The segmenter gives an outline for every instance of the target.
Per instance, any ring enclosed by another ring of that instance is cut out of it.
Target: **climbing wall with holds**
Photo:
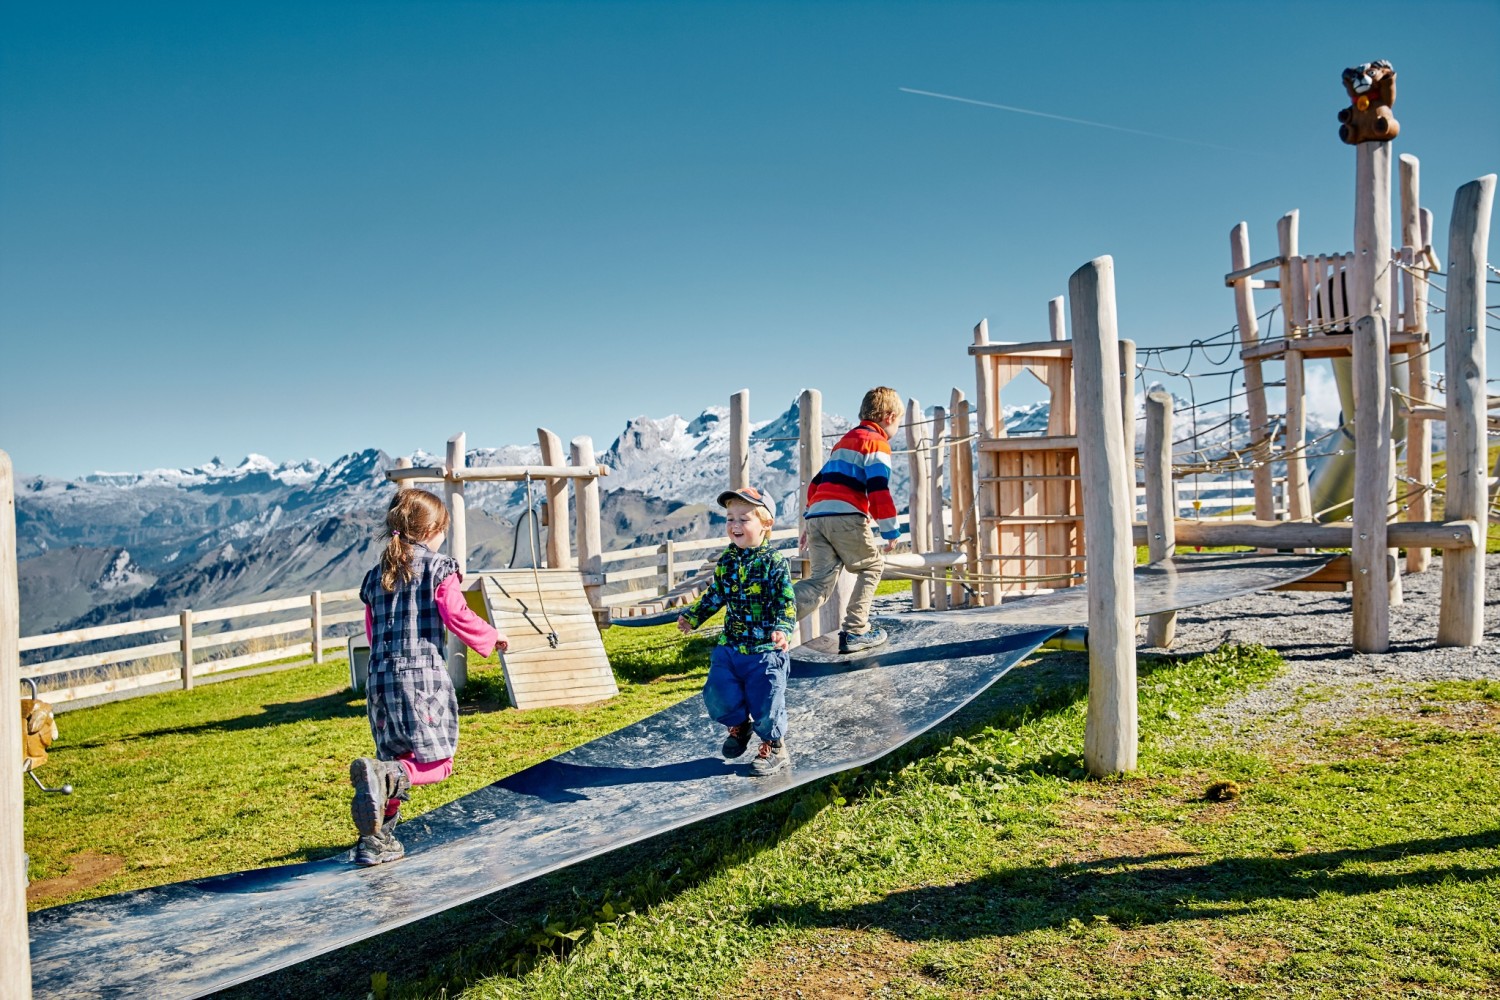
[[[527,568],[480,573],[467,582],[465,596],[472,607],[509,637],[509,649],[501,658],[511,705],[519,709],[589,703],[614,696],[618,690],[580,574],[575,570]]]

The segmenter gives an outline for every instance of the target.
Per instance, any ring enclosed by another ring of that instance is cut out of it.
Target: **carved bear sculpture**
[[[1338,114],[1340,139],[1347,144],[1388,141],[1399,133],[1399,124],[1392,114],[1391,107],[1394,103],[1396,74],[1390,63],[1383,59],[1343,70],[1343,83],[1351,101],[1350,107],[1340,110]]]

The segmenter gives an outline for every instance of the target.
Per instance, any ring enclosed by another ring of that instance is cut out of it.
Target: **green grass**
[[[1087,659],[1077,654],[1041,653],[944,725],[874,765],[806,786],[774,800],[635,845],[242,988],[233,995],[365,997],[379,974],[382,996],[403,997],[805,996],[972,997],[1500,997],[1500,932],[1492,916],[1500,881],[1500,682],[1441,682],[1397,692],[1397,705],[1297,737],[1214,730],[1200,713],[1280,671],[1274,652],[1233,646],[1198,658],[1140,658],[1140,769],[1126,780],[1091,781],[1081,767]],[[65,873],[87,853],[121,859],[122,870],[50,903],[222,871],[326,855],[348,847],[346,760],[369,749],[362,702],[346,696],[341,662],[68,713],[49,773],[80,788],[70,800],[27,791],[27,831],[33,878]],[[456,776],[413,797],[421,811],[696,692],[707,668],[707,639],[682,640],[669,628],[605,633],[623,693],[605,706],[523,713],[503,709],[497,669],[473,666]],[[1232,801],[1208,801],[1205,789],[1232,779],[1241,791]]]
[[[69,712],[58,717],[61,736],[41,774],[51,782],[74,784],[73,796],[45,795],[26,783],[26,840],[32,883],[70,875],[87,884],[34,886],[33,907],[247,868],[322,858],[349,848],[348,761],[372,751],[363,698],[349,692],[347,661],[341,660]],[[470,682],[460,700],[460,752],[452,779],[415,792],[409,810],[416,816],[515,771],[651,714],[699,690],[706,671],[708,638],[683,640],[670,628],[608,630],[610,652],[621,694],[608,702],[577,709],[509,710],[499,663],[470,659]]]

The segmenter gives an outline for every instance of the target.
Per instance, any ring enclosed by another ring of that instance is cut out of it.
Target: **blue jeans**
[[[787,728],[785,693],[790,664],[789,652],[778,650],[756,653],[740,653],[726,646],[716,646],[712,651],[708,675],[703,691],[703,700],[710,716],[726,727],[738,726],[749,720],[754,721],[754,731],[764,741],[782,740]]]

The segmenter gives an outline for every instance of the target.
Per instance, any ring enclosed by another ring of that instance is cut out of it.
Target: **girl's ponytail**
[[[381,558],[381,584],[384,590],[391,592],[410,583],[413,576],[413,546],[448,528],[449,517],[445,506],[436,496],[423,490],[411,488],[400,488],[391,500],[386,517],[388,541]]]

